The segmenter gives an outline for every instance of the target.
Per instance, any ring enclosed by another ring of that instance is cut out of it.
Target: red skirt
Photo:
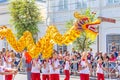
[[[59,75],[60,74],[50,74],[49,79],[50,80],[60,80]]]
[[[13,76],[12,74],[10,75],[5,75],[5,80],[12,80]],[[10,71],[6,71],[4,72],[8,72]]]
[[[64,70],[65,78],[64,80],[69,80],[70,79],[70,75],[69,70]]]
[[[41,80],[40,77],[40,73],[32,73],[31,76],[31,80]]]
[[[49,80],[49,75],[47,74],[42,74],[42,80]]]
[[[89,80],[89,74],[80,74],[80,80]]]
[[[97,76],[98,80],[104,80],[104,74],[98,73],[97,72]]]

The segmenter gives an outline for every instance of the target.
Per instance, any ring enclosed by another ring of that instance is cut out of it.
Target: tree
[[[73,43],[74,48],[79,51],[84,52],[82,51],[86,51],[91,48],[89,47],[96,42],[94,41],[93,41],[87,38],[86,34],[83,30],[79,38],[76,39]],[[91,10],[89,9],[85,10],[87,11],[80,12],[83,14],[89,16],[89,17],[91,20],[92,21],[96,19],[95,14],[96,13],[91,13]],[[74,24],[75,19],[73,19],[67,22],[66,23],[65,27],[68,29],[70,29]]]
[[[42,17],[38,8],[36,4],[35,5],[35,0],[12,0],[10,3],[10,14],[12,17],[11,22],[13,25],[17,33],[17,37],[20,38],[23,34],[23,32],[27,30],[31,32],[33,37],[34,37],[34,41],[36,39],[35,37],[39,31],[38,27],[38,23],[42,22]]]

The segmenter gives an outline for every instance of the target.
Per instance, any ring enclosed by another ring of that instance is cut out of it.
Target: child
[[[65,79],[63,80],[70,80],[70,71],[69,73],[70,67],[70,63],[69,58],[70,57],[66,56],[65,61],[64,71],[65,75]]]
[[[36,58],[32,60],[32,64],[31,75],[31,80],[41,80],[40,77],[40,64],[37,58]]]
[[[46,60],[44,60],[42,66],[42,70],[41,68],[42,72],[42,80],[49,80],[49,70],[48,61]]]
[[[13,53],[8,51],[6,54],[6,68],[8,69],[12,69],[13,67],[14,60],[13,55]],[[12,80],[13,76],[14,75],[6,75],[5,78],[5,80]],[[6,72],[7,72],[7,71],[6,70]]]
[[[11,70],[13,69],[9,70],[5,69],[4,65],[3,67],[2,64],[2,60],[0,58],[0,80],[8,80],[6,79],[5,79],[5,75],[12,75],[17,73],[17,70]],[[4,72],[7,70],[9,72]]]
[[[60,67],[59,60],[57,58],[57,54],[55,54],[57,53],[53,54],[53,59],[50,60],[49,68],[50,70],[50,75],[49,79],[52,80],[60,80],[59,75],[60,71]]]
[[[103,70],[107,70],[102,66],[103,64],[102,65],[103,62],[101,58],[99,58],[98,61],[97,68],[97,72],[96,70],[98,80],[105,80],[104,77],[104,75]]]
[[[91,62],[87,60],[87,53],[83,52],[82,55],[81,62],[80,60],[79,66],[80,80],[89,80],[89,74],[90,72],[89,67],[91,67],[90,63]]]

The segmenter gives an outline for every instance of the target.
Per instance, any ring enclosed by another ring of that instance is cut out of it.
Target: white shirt
[[[64,70],[69,70],[70,69],[70,65],[68,60],[67,62],[66,60]]]
[[[60,66],[59,61],[60,60],[55,60],[54,63],[55,68],[57,68],[59,69],[57,69],[55,71],[56,74],[59,74],[60,72],[60,70],[58,67]]]
[[[2,59],[3,62],[3,66],[6,67],[7,67],[6,58],[4,55]]]
[[[0,75],[0,80],[5,80],[5,75]],[[4,67],[2,66],[0,66],[0,72],[4,72]]]
[[[40,73],[40,68],[39,70],[40,65],[38,61],[35,65],[34,67],[32,64],[32,67],[31,72],[34,73]]]
[[[7,64],[7,68],[12,68],[12,64]],[[8,59],[8,62],[12,62],[12,58],[10,56]]]
[[[59,60],[52,60],[52,62],[55,68],[57,68],[59,69],[53,70],[53,65],[52,67],[51,60],[49,64],[50,74],[59,74],[60,73],[60,69],[57,67],[59,67],[60,63],[59,65]]]
[[[43,65],[42,67],[41,71],[42,69],[42,74],[49,74],[49,67],[47,63],[45,68]]]
[[[101,64],[97,64],[97,69],[96,73],[100,73],[103,74],[102,64],[100,65]]]
[[[80,65],[83,67],[87,67],[86,68],[79,71],[79,73],[85,74],[89,74],[90,72],[89,68],[85,62],[86,61],[81,61]]]

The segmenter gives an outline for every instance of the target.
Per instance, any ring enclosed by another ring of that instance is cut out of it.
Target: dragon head
[[[75,29],[80,30],[84,30],[86,33],[87,37],[91,39],[92,40],[94,40],[96,37],[98,33],[98,31],[96,27],[95,26],[95,25],[100,24],[101,20],[100,22],[100,19],[96,19],[95,21],[92,21],[88,16],[80,14],[81,13],[76,12],[75,11],[74,16],[77,20],[75,24]]]

